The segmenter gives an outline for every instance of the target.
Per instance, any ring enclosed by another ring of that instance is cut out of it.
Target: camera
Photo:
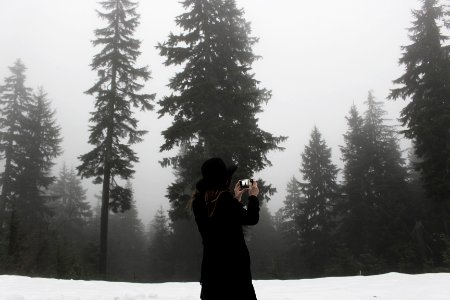
[[[249,188],[253,183],[253,179],[241,179],[243,180],[239,180],[239,182],[240,188],[244,189],[245,188]]]

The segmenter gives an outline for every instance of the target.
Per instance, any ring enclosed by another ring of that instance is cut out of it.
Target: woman
[[[255,180],[248,189],[241,189],[238,181],[235,187],[233,195],[229,190],[232,175],[238,167],[232,166],[228,168],[220,158],[213,158],[204,162],[201,169],[203,178],[197,183],[195,192],[192,201],[192,206],[198,228],[202,237],[203,247],[203,256],[200,281],[202,286],[201,300],[218,300],[222,299],[233,300],[257,300],[252,283],[249,252],[245,243],[242,225],[256,225],[259,219],[259,201],[257,197],[259,190]],[[247,209],[245,209],[241,201],[242,194],[246,191],[249,195]]]

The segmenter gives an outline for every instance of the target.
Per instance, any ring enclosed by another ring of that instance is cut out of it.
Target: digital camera
[[[253,179],[241,179],[243,180],[239,180],[239,182],[240,188],[244,189],[245,188],[249,188],[253,183]]]

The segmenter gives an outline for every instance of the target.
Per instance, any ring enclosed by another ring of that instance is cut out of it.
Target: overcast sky
[[[268,204],[272,212],[282,206],[287,182],[295,175],[300,180],[300,155],[308,141],[311,130],[315,124],[332,150],[334,162],[341,168],[339,145],[343,144],[342,134],[347,130],[345,117],[353,103],[362,111],[369,90],[373,90],[377,100],[385,100],[394,79],[402,74],[403,68],[398,65],[402,45],[409,44],[407,30],[412,20],[411,10],[420,7],[419,0],[325,0],[318,1],[293,0],[236,0],[237,6],[245,10],[245,18],[252,23],[253,36],[259,37],[260,41],[254,48],[255,53],[263,57],[254,64],[254,72],[262,87],[272,90],[273,96],[260,117],[259,127],[276,135],[285,135],[290,137],[283,145],[286,151],[270,153],[269,158],[274,165],[258,175],[274,185],[279,191]],[[75,168],[79,163],[77,157],[92,149],[87,143],[89,113],[93,110],[94,98],[83,93],[96,81],[96,73],[91,70],[89,64],[98,50],[92,47],[93,30],[105,26],[95,13],[99,6],[95,0],[0,0],[0,85],[9,74],[9,68],[19,57],[27,67],[27,86],[34,88],[43,85],[57,112],[57,119],[62,128],[64,153],[57,160],[56,175],[63,162]],[[133,183],[140,216],[147,223],[161,204],[167,210],[166,188],[174,177],[171,169],[162,169],[157,161],[174,153],[159,153],[159,147],[164,143],[160,132],[170,126],[170,117],[157,118],[156,111],[138,114],[141,129],[149,130],[144,142],[134,147],[140,158]],[[157,94],[157,101],[171,92],[166,86],[176,69],[163,66],[164,57],[160,57],[155,45],[166,40],[170,31],[178,32],[173,19],[184,11],[177,0],[141,0],[138,11],[141,15],[141,23],[135,35],[142,41],[139,65],[149,65],[153,77],[146,85],[145,91]],[[385,107],[393,123],[398,123],[399,112],[405,103],[389,101]],[[90,200],[101,189],[84,180]]]

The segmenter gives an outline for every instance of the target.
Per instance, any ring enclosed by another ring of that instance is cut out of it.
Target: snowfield
[[[389,273],[385,275],[324,278],[297,280],[258,280],[253,282],[259,300],[316,300],[320,299],[341,300],[365,299],[378,300],[399,300],[406,299],[422,300],[441,299],[450,300],[450,273],[444,273],[413,275],[394,273]],[[26,300],[30,299],[67,300],[83,299],[96,300],[142,300],[146,299],[159,300],[188,300],[199,299],[200,289],[199,283],[178,283],[144,284],[114,282],[62,280],[3,275],[0,275],[0,300]]]

